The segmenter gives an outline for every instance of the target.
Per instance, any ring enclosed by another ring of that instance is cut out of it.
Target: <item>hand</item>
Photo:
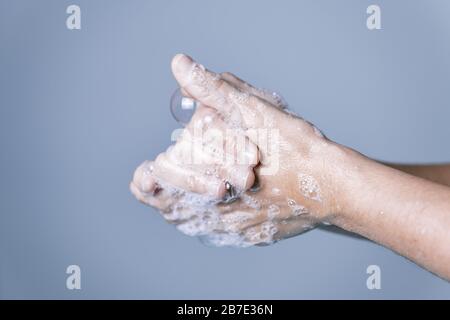
[[[172,62],[172,71],[185,95],[192,97],[200,104],[191,121],[175,144],[159,155],[154,162],[147,161],[137,168],[130,186],[132,192],[141,202],[158,208],[167,220],[177,225],[178,229],[190,235],[202,236],[214,244],[245,246],[256,244],[262,245],[298,234],[332,218],[341,208],[336,200],[339,190],[336,180],[339,158],[339,148],[311,124],[285,110],[277,97],[253,87],[229,73],[219,74],[211,72],[184,55],[176,55]]]

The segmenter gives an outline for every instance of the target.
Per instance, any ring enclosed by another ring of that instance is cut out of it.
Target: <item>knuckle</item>
[[[219,79],[216,83],[215,89],[218,91],[222,92],[230,88],[229,84],[223,79]]]

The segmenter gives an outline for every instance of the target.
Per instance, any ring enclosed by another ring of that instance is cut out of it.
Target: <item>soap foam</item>
[[[298,174],[299,188],[301,194],[307,198],[317,201],[321,201],[321,191],[319,186],[316,180],[311,176],[304,174]]]
[[[291,210],[293,216],[297,216],[308,213],[308,211],[305,207],[300,205],[296,203],[296,201],[292,199],[288,199],[287,201],[288,205]]]
[[[162,181],[159,181],[160,186],[168,193],[168,196],[174,199],[175,204],[171,206],[168,213],[162,213],[167,220],[176,223],[176,228],[183,233],[189,236],[199,237],[202,242],[208,245],[221,246],[246,247],[261,243],[268,244],[273,242],[273,236],[277,231],[275,226],[272,221],[266,221],[263,224],[248,228],[255,231],[242,230],[242,226],[251,221],[254,215],[248,212],[233,212],[224,214],[219,211],[218,205],[222,202],[210,196],[197,194],[176,188]],[[259,210],[260,206],[259,202],[254,198],[244,194],[242,191],[237,191],[236,196],[252,208]]]
[[[267,211],[267,221],[243,230],[241,226],[252,220],[254,214],[237,212],[222,214],[219,204],[223,201],[218,200],[211,196],[197,194],[182,190],[160,181],[160,185],[174,200],[174,204],[169,209],[169,213],[163,213],[165,218],[177,224],[177,229],[187,235],[198,237],[203,243],[216,246],[225,246],[246,247],[258,244],[269,244],[274,242],[274,236],[278,230],[274,221],[280,213],[280,207],[274,204],[269,205]],[[248,93],[238,90],[232,92],[227,96],[215,95],[215,107],[221,111],[223,119],[231,128],[240,130],[243,134],[246,129],[243,125],[243,119],[255,119],[259,117],[263,117],[265,127],[270,128],[275,126],[274,120],[265,111],[265,106],[261,103],[257,103],[256,108],[240,108],[236,105],[248,103],[250,97]],[[205,72],[205,68],[199,64],[194,64],[191,73],[191,80],[201,91],[205,95],[215,91],[215,84],[222,78],[217,74],[210,75]],[[307,175],[299,174],[298,179],[300,192],[306,197],[319,201],[321,200],[320,189],[314,178]],[[277,107],[292,116],[302,119],[288,108],[286,101],[277,93],[261,89],[260,94]],[[231,200],[240,200],[250,208],[256,211],[261,211],[262,204],[256,199],[240,190],[236,190]],[[288,206],[291,210],[294,217],[309,212],[306,208],[298,204],[293,199],[288,199]],[[289,154],[293,149],[292,145],[285,140],[280,140],[278,146]],[[218,174],[216,169],[206,168],[205,175],[212,177]],[[281,190],[275,187],[271,189],[273,195],[281,195]],[[205,118],[203,123],[210,123],[213,119]],[[320,131],[313,127],[317,136],[321,135]],[[245,110],[246,114],[241,114],[241,110]],[[152,174],[150,169],[146,174]],[[284,219],[281,223],[287,223]],[[305,230],[310,227],[305,226]]]

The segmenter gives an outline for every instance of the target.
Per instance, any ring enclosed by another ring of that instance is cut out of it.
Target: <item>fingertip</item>
[[[221,180],[217,187],[215,195],[218,199],[223,199],[225,196],[227,191],[225,185],[226,184],[222,181]]]
[[[184,63],[186,61],[193,61],[193,59],[189,56],[183,53],[178,53],[172,58],[171,65],[172,70],[177,70],[177,68],[180,63]]]
[[[132,180],[129,184],[129,188],[130,192],[134,195],[136,188],[136,187],[133,182]]]
[[[229,172],[225,172],[226,176],[226,180],[230,182],[236,189],[242,191],[246,191],[250,189],[253,185],[255,180],[255,177],[252,168],[248,168],[240,167],[241,168],[237,168],[227,171]]]
[[[176,55],[175,55],[172,60],[171,65],[172,72],[178,82],[179,82],[180,86],[184,86],[188,83],[189,79],[189,75],[191,70],[195,63],[193,59],[187,55],[181,53]]]
[[[135,198],[139,200],[140,202],[145,203],[144,198],[142,194],[139,189],[133,181],[131,183],[130,181],[129,187],[131,192],[135,197]]]
[[[151,193],[155,191],[156,187],[156,182],[154,178],[150,176],[147,176],[146,178],[145,176],[141,183],[141,188],[142,192],[147,193]]]

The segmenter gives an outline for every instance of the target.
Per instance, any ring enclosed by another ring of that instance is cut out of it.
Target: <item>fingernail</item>
[[[222,181],[220,181],[216,189],[216,191],[214,195],[215,196],[220,199],[224,198],[226,194],[226,192],[225,183]]]

